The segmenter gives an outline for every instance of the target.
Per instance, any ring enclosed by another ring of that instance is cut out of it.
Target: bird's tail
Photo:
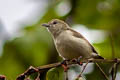
[[[97,54],[99,53],[92,53],[92,57],[94,57],[96,59],[105,59]]]
[[[98,55],[97,58],[100,59],[104,59],[104,58]]]

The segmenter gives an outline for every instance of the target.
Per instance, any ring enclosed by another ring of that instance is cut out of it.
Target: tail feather
[[[104,58],[98,55],[97,58],[100,59],[104,59]]]
[[[92,53],[93,57],[96,59],[104,59],[104,58],[95,53]]]

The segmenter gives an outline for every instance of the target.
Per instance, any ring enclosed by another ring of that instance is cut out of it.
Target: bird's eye
[[[54,20],[53,24],[57,24],[56,20],[55,22]]]

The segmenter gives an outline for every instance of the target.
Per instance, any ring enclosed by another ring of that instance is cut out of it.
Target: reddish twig
[[[57,63],[50,64],[38,67],[37,68],[31,67],[29,69],[19,76],[18,76],[16,80],[23,80],[30,75],[37,72],[41,73],[43,70],[48,69],[55,67],[61,66],[61,62],[57,62]],[[114,60],[104,59],[85,59],[80,62],[84,63],[88,63],[87,62],[91,63],[92,62],[97,63],[95,62],[104,63],[102,62],[107,63],[120,63],[120,59],[117,59],[117,61],[113,59]],[[74,62],[70,61],[69,60],[68,65],[74,64],[78,64],[78,62]]]
[[[27,70],[22,74],[18,76],[16,80],[23,80],[30,75],[36,72],[38,72],[38,69],[34,68],[35,67],[30,66],[28,70]]]

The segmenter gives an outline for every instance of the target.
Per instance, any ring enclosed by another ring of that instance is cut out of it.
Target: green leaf
[[[47,73],[46,80],[64,80],[64,72],[62,67],[58,67],[50,69]]]

